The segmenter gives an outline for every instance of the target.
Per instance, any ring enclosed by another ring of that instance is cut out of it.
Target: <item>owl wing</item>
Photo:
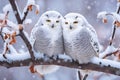
[[[91,37],[91,43],[96,52],[99,53],[100,49],[100,44],[98,40],[97,34],[94,28],[90,25],[91,26],[87,28],[89,33],[90,33]]]
[[[36,39],[36,36],[35,35],[38,28],[36,25],[32,30],[30,36],[30,42],[33,47],[33,45]]]
[[[49,54],[48,51],[49,53],[48,49],[50,46],[49,47],[50,43],[50,39],[51,38],[47,37],[49,33],[50,32],[48,32],[44,30],[42,30],[44,29],[40,27],[38,28],[37,28],[36,32],[34,34],[35,40],[33,45],[33,49],[37,52],[48,54]]]
[[[82,55],[90,58],[94,56],[97,56],[96,47],[95,46],[97,46],[97,45],[93,45],[93,43],[96,43],[97,44],[97,42],[96,39],[94,39],[94,36],[95,34],[93,35],[93,34],[89,28],[86,27],[83,27],[80,31],[79,34],[77,34],[77,38],[76,41],[79,45],[75,45],[78,46],[80,48],[78,49],[80,51],[79,55]],[[92,42],[92,41],[94,41]],[[79,46],[80,45],[80,46]]]

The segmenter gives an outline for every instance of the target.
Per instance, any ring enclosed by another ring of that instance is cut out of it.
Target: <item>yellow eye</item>
[[[65,24],[68,24],[68,22],[65,22]]]
[[[73,24],[77,24],[78,22],[79,21],[74,21]]]
[[[57,20],[56,23],[59,23],[59,20]]]
[[[46,20],[46,22],[51,22],[51,20]]]

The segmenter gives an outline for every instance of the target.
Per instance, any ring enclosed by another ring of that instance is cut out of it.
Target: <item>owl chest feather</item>
[[[61,34],[57,32],[48,32],[47,30],[47,32],[43,30],[38,30],[40,31],[36,34],[36,38],[37,37],[34,45],[36,46],[33,48],[37,49],[35,50],[40,52],[43,53],[44,53],[50,56],[60,53],[63,53],[63,49],[61,48],[63,48],[62,41],[62,34]]]
[[[83,30],[84,31],[81,30],[80,32],[76,32],[75,34],[68,35],[70,36],[66,38],[65,43],[65,50],[66,54],[67,54],[73,58],[74,60],[78,60],[80,63],[84,62],[88,62],[92,56],[93,57],[96,53],[95,50],[94,50],[92,45],[91,42],[91,36],[88,32]],[[80,61],[81,60],[83,61]]]

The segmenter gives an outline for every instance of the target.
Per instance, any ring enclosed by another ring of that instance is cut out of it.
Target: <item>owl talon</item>
[[[57,55],[53,55],[51,58],[51,59],[58,60],[59,58],[59,56]]]
[[[49,56],[45,54],[44,54],[43,54],[45,58]]]
[[[83,78],[83,80],[86,80],[88,76],[88,74],[86,74]]]
[[[3,56],[6,60],[7,58],[5,54],[4,53]]]
[[[76,60],[73,59],[70,61],[74,62]]]

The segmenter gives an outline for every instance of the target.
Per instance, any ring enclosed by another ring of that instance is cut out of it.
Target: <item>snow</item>
[[[39,4],[38,6],[35,2],[35,0],[28,0],[26,5],[22,13],[21,17],[24,17],[24,14],[27,10],[28,6],[30,6],[31,5],[36,7],[36,11],[40,12],[39,11]]]
[[[36,5],[36,10],[38,10],[39,12],[40,8],[39,5]]]
[[[116,51],[117,51],[117,47],[116,49],[113,45],[109,46],[105,49],[105,51],[99,54],[99,58],[103,58],[105,55],[110,54]]]
[[[6,33],[11,34],[14,32],[12,31],[10,31],[9,28],[5,27],[2,29],[2,33]]]
[[[31,58],[30,57],[30,56],[29,52],[24,52],[23,50],[23,53],[17,53],[13,54],[15,53],[10,54],[6,54],[7,59],[4,59],[2,54],[0,54],[0,61],[6,61],[10,62],[15,61],[22,61],[23,60]]]
[[[27,5],[35,5],[35,0],[28,0]]]
[[[19,34],[19,29],[18,25],[14,23],[11,21],[7,20],[7,23],[8,27],[9,27],[13,30],[11,31],[16,31],[16,34]]]
[[[24,22],[24,24],[28,24],[32,23],[32,20],[30,19],[26,19]]]
[[[105,11],[101,11],[103,12],[99,12],[97,16],[97,18],[106,18],[106,16],[107,12]]]
[[[107,19],[105,18],[109,15],[113,17],[113,20],[118,21],[120,22],[120,15],[114,12],[110,12],[102,11],[104,12],[99,12],[97,16],[97,18]]]
[[[3,7],[3,12],[6,13],[8,12],[6,11],[12,11],[12,8],[10,4],[8,4]]]
[[[44,54],[43,53],[35,52],[33,49],[34,53],[35,59],[39,59],[44,58]]]
[[[114,12],[111,12],[111,14],[112,16],[115,21],[119,21],[120,23],[120,15]]]
[[[91,10],[91,6],[87,6],[87,9],[90,10]]]
[[[7,42],[8,44],[10,40],[6,39],[8,40],[5,40],[4,45],[4,49],[2,54],[5,53],[6,49],[6,46],[8,46],[9,50],[10,50],[11,54],[17,54],[17,52],[15,48],[11,45],[9,44],[7,45]]]
[[[102,59],[97,57],[93,57],[90,62],[98,65],[105,66],[110,66],[116,68],[120,68],[120,62],[112,61],[113,60]]]
[[[33,68],[39,73],[43,75],[45,74],[49,74],[54,72],[60,68],[59,66],[53,65],[38,65]]]
[[[26,12],[29,5],[35,5],[35,0],[28,0],[26,5],[24,9],[23,10],[21,17],[22,18],[23,18],[25,14],[24,13]]]
[[[120,2],[118,2],[117,5],[117,10],[119,8],[120,4]]]
[[[69,60],[72,61],[72,58],[67,55],[63,54],[60,54],[58,55],[60,59],[64,59],[65,62]]]
[[[3,20],[5,18],[5,14],[1,13],[0,14],[0,20]]]

